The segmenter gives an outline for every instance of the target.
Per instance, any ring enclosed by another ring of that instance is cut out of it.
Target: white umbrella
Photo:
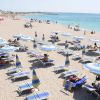
[[[95,53],[100,54],[100,50],[96,50]]]
[[[82,40],[86,37],[80,36],[74,36],[73,38],[77,40]]]
[[[92,39],[89,40],[95,43],[100,43],[100,40]]]
[[[11,52],[16,50],[20,48],[19,47],[9,46],[4,46],[6,47],[2,47],[0,50],[0,52]]]
[[[24,35],[22,34],[17,34],[12,37],[17,38],[19,38]]]
[[[71,36],[73,34],[69,33],[64,33],[60,35],[64,36]]]
[[[57,47],[54,45],[43,45],[39,48],[42,50],[47,51],[52,51],[57,50]]]
[[[29,41],[33,40],[34,39],[30,36],[24,35],[20,37],[20,40]]]
[[[88,64],[84,64],[83,67],[87,69],[91,72],[95,74],[100,75],[100,64],[96,63],[86,63]]]
[[[0,39],[0,46],[7,44],[6,40],[5,40],[1,38]]]

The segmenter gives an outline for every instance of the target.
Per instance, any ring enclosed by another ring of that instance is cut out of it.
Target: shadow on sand
[[[74,91],[73,96],[74,100],[96,100],[96,97],[93,95],[92,95],[89,93],[83,88],[79,88],[79,89]]]

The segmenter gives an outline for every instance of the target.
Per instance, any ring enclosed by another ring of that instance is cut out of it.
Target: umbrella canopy
[[[60,35],[64,36],[72,36],[72,34],[70,33],[64,33]]]
[[[21,67],[21,63],[17,54],[16,55],[16,67]]]
[[[33,68],[33,70],[32,77],[33,75],[32,79],[32,83],[33,87],[37,88],[40,84],[40,81],[36,74],[35,70]]]
[[[41,48],[41,50],[48,51],[52,51],[57,50],[57,47],[54,45],[43,45],[39,48]]]
[[[0,46],[2,46],[6,44],[7,44],[6,40],[5,40],[1,38],[0,39]]]
[[[86,37],[80,36],[74,36],[73,38],[77,40],[82,40]]]
[[[96,50],[95,53],[100,54],[100,50]]]
[[[33,40],[33,38],[31,36],[23,35],[20,37],[20,40],[29,41]]]
[[[100,40],[92,39],[89,40],[95,43],[100,43]]]
[[[17,34],[12,37],[17,38],[19,38],[24,35],[22,34]]]
[[[3,47],[0,49],[0,52],[11,52],[16,50],[20,48],[19,47],[9,46],[7,45]]]
[[[91,72],[95,74],[100,75],[100,64],[96,63],[86,63],[88,64],[84,64],[83,67],[87,69]]]

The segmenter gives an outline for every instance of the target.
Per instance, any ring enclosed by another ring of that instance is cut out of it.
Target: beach
[[[42,36],[44,33],[45,37],[45,41],[48,41],[50,38],[51,32],[55,31],[59,31],[61,33],[70,33],[75,36],[84,36],[87,38],[83,40],[82,39],[82,44],[86,45],[87,44],[92,44],[92,45],[94,44],[90,42],[89,39],[96,39],[100,40],[100,33],[90,34],[90,32],[86,32],[85,36],[84,33],[84,31],[75,31],[72,29],[68,29],[67,26],[65,26],[58,24],[52,23],[48,24],[44,23],[32,22],[32,28],[26,28],[25,29],[24,24],[28,21],[24,19],[14,20],[11,18],[4,18],[4,20],[2,21],[0,21],[0,37],[6,39],[6,40],[11,39],[13,39],[13,35],[20,34],[28,35],[34,38],[35,38],[35,32],[37,32],[37,40],[43,41],[42,40]],[[54,68],[53,66],[45,68],[42,68],[41,65],[42,66],[41,64],[35,65],[33,63],[33,68],[37,66],[36,71],[38,76],[41,82],[39,89],[41,91],[48,91],[50,95],[49,96],[48,100],[87,100],[92,99],[90,100],[95,100],[95,97],[93,97],[84,90],[80,89],[72,93],[64,91],[63,83],[64,79],[60,78],[59,79],[59,74],[57,74],[54,72]],[[18,90],[18,86],[25,83],[33,81],[32,80],[32,63],[31,63],[28,61],[33,59],[35,58],[30,58],[28,54],[25,52],[14,52],[14,54],[18,54],[18,55],[23,67],[23,70],[31,72],[30,73],[30,79],[25,80],[21,81],[12,82],[7,75],[7,68],[1,68],[0,71],[0,77],[1,75],[0,82],[0,90],[1,88],[0,95],[0,100],[21,100],[25,99],[26,96],[29,96],[27,95],[21,96],[20,97],[16,91]],[[83,68],[83,65],[77,61],[72,60],[72,56],[69,57],[70,61],[70,65],[68,69],[70,70],[77,69],[82,75],[83,76],[87,76],[88,80],[87,81],[88,84],[91,84],[95,79],[95,75],[92,73]],[[60,54],[56,52],[58,51],[50,51],[52,52],[47,52],[50,58],[55,60],[54,65],[54,66],[58,66],[66,64],[65,63],[65,56],[64,56]],[[33,43],[30,41],[25,42],[20,40],[20,44],[28,46],[29,51],[30,50],[34,50],[39,51],[43,54],[46,52],[38,49],[40,48],[33,49]],[[66,39],[71,40],[72,40],[72,38],[59,35],[59,39],[60,39],[59,43],[64,43]],[[75,51],[72,53],[81,55],[81,51]],[[39,68],[37,67],[41,66]]]

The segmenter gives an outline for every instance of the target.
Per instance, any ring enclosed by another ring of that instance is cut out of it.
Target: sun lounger
[[[17,79],[22,78],[26,78],[24,77],[29,78],[29,72],[17,72],[19,73],[10,74],[11,77],[12,75],[12,80],[15,81]]]
[[[33,88],[32,81],[31,83],[27,83],[19,86],[18,91],[19,95],[24,94],[22,93],[28,92],[28,93],[33,91],[31,91]]]
[[[84,63],[89,62],[93,62],[94,60],[94,58],[86,57],[82,57],[84,58],[80,59],[80,62]]]
[[[14,73],[16,73],[22,69],[20,68],[12,67],[14,68],[9,68],[7,72],[8,75]]]
[[[37,93],[32,94],[34,95],[28,96],[26,98],[26,100],[43,100],[48,98],[49,94],[48,92],[41,92]]]
[[[33,91],[31,91],[34,87],[34,89],[38,86],[36,85],[40,82],[38,80],[34,80],[36,81],[33,81],[29,83],[24,84],[19,86],[18,91],[19,95],[23,95],[22,94],[27,92],[28,93]]]
[[[50,59],[46,62],[41,61],[43,60],[39,60],[43,65],[44,66],[48,65],[49,64],[53,64],[54,60]]]
[[[61,74],[62,77],[67,78],[68,76],[75,75],[79,73],[77,70],[74,70],[70,71],[66,71],[62,73]]]
[[[84,77],[83,78],[76,82],[72,82],[68,80],[66,82],[64,86],[66,90],[72,91],[77,88],[82,87],[82,85],[86,83],[87,79],[88,78]]]
[[[80,55],[73,55],[72,58],[73,60],[77,60],[81,59]]]
[[[59,71],[64,70],[64,71],[68,70],[68,67],[66,66],[54,66],[54,71],[58,72]]]

